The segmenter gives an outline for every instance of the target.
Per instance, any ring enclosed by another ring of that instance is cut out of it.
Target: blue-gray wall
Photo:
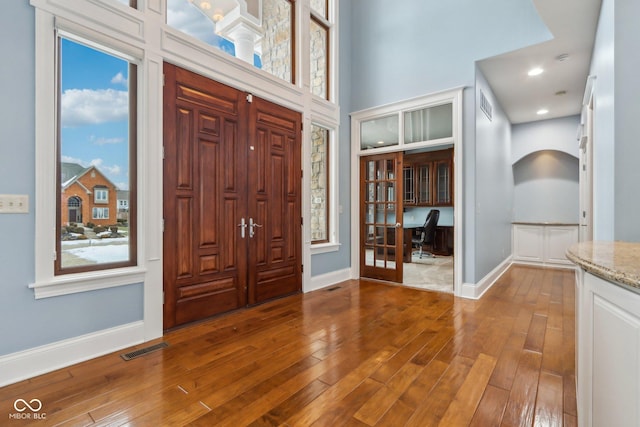
[[[514,221],[535,222],[552,222],[579,223],[579,169],[577,131],[581,116],[570,116],[562,118],[512,125],[512,156],[514,180]]]
[[[590,72],[595,77],[594,88],[595,107],[594,116],[594,239],[640,241],[640,227],[637,220],[640,204],[637,189],[640,182],[640,168],[637,163],[640,158],[640,145],[637,140],[640,133],[640,82],[638,78],[640,34],[640,2],[623,0],[603,0]]]
[[[513,220],[523,222],[555,222],[577,224],[579,220],[579,160],[561,151],[549,150],[541,150],[525,156],[513,165],[513,170],[515,187]]]
[[[30,210],[28,214],[0,214],[0,356],[142,319],[143,313],[142,285],[135,285],[39,300],[35,300],[33,291],[27,287],[34,279],[34,247],[38,236],[34,235],[35,177],[35,106],[34,101],[35,93],[34,48],[35,32],[34,11],[27,1],[3,1],[0,23],[4,36],[0,40],[0,57],[4,58],[0,71],[0,92],[2,96],[0,104],[0,194],[25,194],[29,196]]]
[[[493,93],[481,70],[476,67],[476,80],[475,173],[474,179],[475,189],[475,205],[466,207],[475,211],[475,280],[475,284],[511,255],[511,228],[514,188],[514,184],[511,163],[511,123]],[[492,115],[490,120],[480,108],[480,94],[481,90],[492,106]]]
[[[640,198],[637,193],[640,182],[640,142],[640,80],[637,75],[640,68],[640,1],[616,0],[615,5],[615,158],[615,217],[614,239],[640,242],[640,225],[638,221],[640,214]]]
[[[476,170],[478,150],[475,139],[475,61],[547,40],[552,36],[541,20],[531,0],[494,0],[490,2],[480,2],[473,0],[404,0],[401,5],[392,5],[386,0],[352,0],[352,16],[350,29],[347,22],[341,20],[341,38],[346,30],[351,32],[351,88],[341,87],[351,92],[351,110],[355,111],[456,87],[464,87],[463,140],[464,212],[459,212],[465,224],[463,282],[475,283],[509,254],[510,242],[501,236],[510,232],[503,217],[508,213],[511,219],[511,205],[504,205],[510,200],[500,200],[498,215],[494,215],[490,204],[479,215],[475,213],[477,194],[493,197],[493,188],[502,188],[503,183],[491,179],[503,179],[507,164],[502,161],[510,158],[508,153],[495,153],[500,159],[500,176],[492,174],[477,181],[479,175]],[[501,237],[489,248],[482,247],[483,254],[476,262],[476,239],[489,231],[498,229]],[[492,153],[483,151],[480,158],[491,157]],[[494,222],[500,217],[500,225]],[[480,236],[475,235],[480,228]]]

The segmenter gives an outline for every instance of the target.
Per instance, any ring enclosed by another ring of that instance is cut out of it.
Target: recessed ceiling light
[[[544,115],[548,113],[549,111],[546,109],[542,109],[538,110],[536,114],[539,115]]]
[[[528,76],[536,76],[541,74],[545,71],[541,68],[539,66],[528,71]]]
[[[558,96],[562,96],[567,94],[567,91],[565,90],[562,90],[555,92],[555,95]]]

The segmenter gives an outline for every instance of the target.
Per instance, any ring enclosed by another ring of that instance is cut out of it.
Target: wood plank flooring
[[[282,299],[169,332],[163,338],[169,347],[126,362],[118,356],[128,349],[9,386],[0,389],[0,425],[30,425],[29,420],[6,422],[16,399],[40,399],[47,420],[31,421],[31,425],[170,426],[509,426],[577,426],[575,388],[574,271],[512,266],[480,301],[457,299],[450,295],[363,281],[350,281],[328,289]]]

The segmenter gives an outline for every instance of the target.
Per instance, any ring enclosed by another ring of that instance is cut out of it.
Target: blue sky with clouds
[[[128,65],[127,61],[63,38],[61,42],[62,59],[61,68],[61,161],[81,164],[86,167],[92,165],[96,166],[120,189],[128,189],[129,171],[128,159],[129,155],[128,118],[129,114],[128,97]],[[234,51],[233,43],[216,35],[213,21],[205,16],[201,11],[187,0],[167,0],[167,20],[169,25],[183,32],[233,55]],[[261,61],[256,55],[256,67]],[[126,4],[127,0],[118,0]]]
[[[128,93],[128,61],[118,58],[63,38],[61,44],[62,61],[61,66],[61,161],[80,164],[84,166],[95,165],[120,189],[128,189],[129,171],[129,153],[128,120],[129,116]]]

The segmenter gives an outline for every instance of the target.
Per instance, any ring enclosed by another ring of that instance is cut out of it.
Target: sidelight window
[[[58,68],[57,95],[58,99],[57,142],[57,228],[55,274],[62,274],[134,265],[136,261],[135,248],[136,234],[134,209],[130,208],[127,216],[119,221],[109,213],[117,211],[117,192],[125,190],[134,192],[135,188],[136,66],[130,59],[112,50],[75,37],[58,36]]]
[[[329,205],[330,177],[329,162],[329,130],[317,125],[312,125],[311,158],[311,238],[312,244],[325,243],[329,241]]]

